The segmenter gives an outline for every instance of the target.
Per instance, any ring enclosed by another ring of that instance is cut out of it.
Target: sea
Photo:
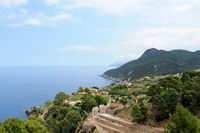
[[[55,95],[59,92],[64,92],[69,94],[77,91],[79,87],[103,87],[113,83],[113,81],[103,78],[98,75],[100,75],[107,70],[111,68],[106,66],[4,66],[0,67],[0,122],[3,122],[6,118],[17,117],[21,119],[25,119],[26,117],[25,110],[33,106],[43,106],[45,101],[54,99]]]

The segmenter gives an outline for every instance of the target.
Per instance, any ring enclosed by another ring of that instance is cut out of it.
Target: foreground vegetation
[[[29,118],[23,121],[18,119],[19,118],[14,118],[8,119],[3,123],[0,124],[0,133],[50,133],[47,125],[42,121],[37,118],[33,117],[29,117]]]
[[[164,132],[167,133],[199,133],[200,131],[200,121],[188,111],[189,110],[185,108],[179,104],[176,107],[176,111],[170,118],[172,122],[173,123],[168,124]]]
[[[161,79],[158,83],[154,85],[149,88],[148,96],[150,96],[150,100],[158,111],[156,119],[158,121],[163,120],[169,118],[169,115],[174,113],[176,108],[176,105],[179,104],[184,105],[182,106],[186,107],[194,114],[198,113],[198,112],[200,108],[200,72],[196,72],[192,71],[191,72],[187,72],[183,73],[181,77],[175,76],[171,76]]]

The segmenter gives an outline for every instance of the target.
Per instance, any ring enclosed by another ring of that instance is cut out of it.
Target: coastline
[[[121,79],[108,76],[104,74],[100,75],[99,76],[104,78],[108,80],[111,80],[117,83],[122,82],[123,82]]]
[[[110,68],[106,66],[87,66],[83,67],[77,66],[59,66],[53,67],[55,66],[41,66],[43,67],[38,66],[34,67],[35,66],[27,66],[17,67],[14,66],[10,67],[6,67],[1,69],[1,86],[2,90],[0,95],[1,97],[1,101],[0,105],[3,107],[0,113],[1,119],[0,117],[0,122],[2,122],[9,118],[14,116],[24,120],[27,116],[25,110],[33,106],[39,106],[43,105],[45,101],[53,99],[58,92],[65,92],[69,94],[77,91],[80,86],[86,87],[89,86],[89,87],[96,86],[100,88],[111,84],[114,82],[105,79],[99,76],[98,76]],[[9,93],[10,97],[6,97]]]

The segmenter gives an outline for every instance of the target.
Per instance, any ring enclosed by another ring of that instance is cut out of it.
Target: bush
[[[31,118],[24,120],[25,121],[19,120],[20,119],[14,117],[14,118],[7,119],[5,122],[0,125],[0,133],[49,133],[49,131],[45,124],[41,121],[36,118]]]
[[[106,97],[100,96],[101,95],[96,95],[95,98],[97,105],[106,105],[107,104],[107,100]]]
[[[133,91],[133,95],[136,96],[143,94],[146,94],[148,90],[145,88],[135,88]]]
[[[147,116],[147,109],[144,105],[143,101],[140,101],[138,104],[133,106],[132,109],[132,114],[133,120],[138,122],[139,123],[144,122],[146,120]]]
[[[54,104],[57,105],[63,105],[64,103],[64,101],[69,99],[69,95],[68,95],[63,92],[59,92],[55,97]]]
[[[85,110],[85,111],[89,112],[91,111],[93,107],[101,105],[103,105],[107,104],[108,97],[105,97],[98,95],[93,96],[92,94],[84,94],[82,98],[81,97],[81,101],[82,101],[80,105],[81,109]]]
[[[73,133],[78,125],[86,116],[85,116],[80,112],[82,111],[75,108],[69,107],[56,106],[52,106],[54,107],[51,107],[45,117],[45,120],[48,125],[49,125],[51,132],[56,133]]]
[[[81,99],[82,103],[81,104],[81,108],[86,111],[89,112],[91,111],[93,107],[97,106],[97,103],[94,96],[91,94],[84,94],[84,95]]]
[[[176,105],[181,102],[181,95],[182,89],[183,87],[181,82],[179,78],[174,76],[169,76],[160,80],[157,84],[153,85],[149,88],[148,96],[151,96],[150,102],[151,100],[154,106],[155,106],[158,111],[158,115],[156,116],[157,121],[161,121],[161,120],[169,118],[169,114],[175,112]]]
[[[181,78],[174,76],[169,76],[162,79],[156,84],[151,86],[149,89],[148,96],[151,96],[150,102],[151,101],[158,111],[157,120],[161,120],[169,118],[169,114],[174,114],[175,110],[177,104],[180,103],[185,107],[187,107],[191,112],[196,113],[200,110],[200,72],[193,71],[189,71],[182,74]]]
[[[170,118],[173,123],[170,124],[166,127],[165,132],[166,133],[199,133],[200,131],[200,127],[198,119],[189,112],[188,109],[184,108],[182,105],[178,104],[176,108],[176,110],[175,114],[170,117]]]
[[[124,97],[123,96],[120,100],[120,102],[124,105],[128,103],[128,98]]]

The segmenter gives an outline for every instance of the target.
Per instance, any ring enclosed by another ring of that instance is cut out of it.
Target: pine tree
[[[194,115],[193,117],[192,113],[188,111],[188,109],[183,107],[182,105],[178,104],[176,107],[176,111],[170,118],[172,122],[172,123],[167,126],[164,133],[200,133],[200,125],[198,120]]]

